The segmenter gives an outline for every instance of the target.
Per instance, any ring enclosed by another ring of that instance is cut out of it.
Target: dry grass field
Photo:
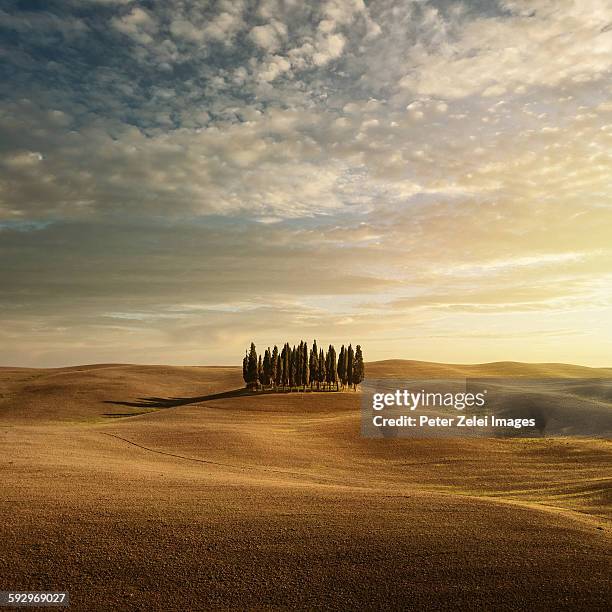
[[[242,395],[240,369],[228,367],[168,367],[107,364],[43,370],[0,368],[0,467],[2,478],[0,513],[0,590],[69,590],[73,610],[337,609],[604,610],[611,606],[612,443],[593,439],[527,439],[367,440],[360,436],[359,392]],[[367,364],[368,377],[534,376],[612,377],[612,369],[592,369],[569,365],[501,363],[469,366],[387,361]]]

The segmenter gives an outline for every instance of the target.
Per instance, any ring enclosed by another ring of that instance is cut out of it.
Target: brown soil
[[[0,368],[0,468],[2,476],[0,507],[0,590],[68,590],[74,610],[178,610],[299,608],[304,609],[591,609],[609,609],[611,600],[611,442],[586,439],[468,440],[364,440],[360,435],[359,393],[337,393],[244,395],[238,368],[99,365],[47,370]],[[367,364],[369,377],[469,376],[612,376],[612,370],[562,365],[505,363],[468,366],[389,361]]]

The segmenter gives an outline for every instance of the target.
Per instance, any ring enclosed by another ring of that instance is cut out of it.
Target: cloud
[[[312,56],[313,63],[318,66],[323,66],[332,60],[337,59],[342,53],[346,44],[346,40],[342,34],[337,33],[325,36],[320,39]]]
[[[61,17],[49,12],[28,12],[24,14],[17,14],[0,10],[0,31],[4,30],[17,33],[22,36],[28,36],[42,44],[50,44],[57,43],[59,39],[63,42],[72,42],[87,35],[89,28],[85,21],[75,16],[65,16]]]
[[[612,32],[604,30],[611,17],[598,1],[582,2],[579,6],[570,0],[539,0],[535,2],[503,2],[502,7],[511,14],[500,17],[482,17],[463,19],[454,22],[438,11],[431,11],[422,23],[425,29],[421,33],[422,43],[414,45],[409,52],[408,63],[420,65],[420,69],[404,75],[399,82],[400,87],[418,95],[458,98],[480,93],[485,96],[497,97],[523,85],[556,86],[562,83],[599,80],[609,72],[612,47]],[[431,44],[428,39],[436,39],[436,44]]]
[[[205,28],[205,34],[213,40],[217,41],[221,41],[226,44],[230,44],[234,36],[246,26],[242,16],[244,9],[244,3],[240,0],[223,0],[220,4],[222,11],[211,19]]]
[[[193,361],[200,342],[216,360],[231,361],[232,352],[256,327],[263,343],[301,327],[323,338],[337,328],[368,341],[373,356],[407,356],[409,344],[423,358],[452,359],[448,338],[470,338],[474,359],[524,357],[520,354],[535,329],[543,340],[530,356],[558,357],[568,328],[584,339],[580,354],[588,362],[603,361],[609,333],[609,258],[612,175],[610,95],[612,91],[611,10],[596,0],[579,3],[561,0],[475,2],[334,0],[310,3],[267,0],[256,3],[177,0],[150,4],[117,1],[65,2],[35,13],[10,0],[0,12],[2,106],[0,110],[0,254],[7,263],[2,272],[3,344],[17,360],[27,361],[26,343],[36,363],[57,363],[82,356],[80,338],[92,338],[100,359],[113,360],[113,351],[145,361],[152,351],[170,350],[177,360]]]
[[[135,6],[130,12],[121,17],[114,18],[111,23],[115,29],[131,38],[135,41],[144,45],[152,44],[154,40],[153,36],[158,28],[158,24],[155,18],[150,15],[147,11]]]
[[[269,58],[266,62],[261,64],[258,73],[258,78],[265,82],[274,81],[276,78],[290,70],[291,64],[288,60],[281,56],[275,55]]]
[[[253,27],[250,31],[249,36],[254,43],[259,47],[268,52],[274,52],[280,48],[287,36],[287,28],[285,24],[273,19],[268,24]]]
[[[203,28],[194,26],[191,22],[185,19],[175,19],[170,24],[170,31],[173,36],[179,39],[186,40],[190,42],[199,43],[203,42],[205,39],[205,34]]]

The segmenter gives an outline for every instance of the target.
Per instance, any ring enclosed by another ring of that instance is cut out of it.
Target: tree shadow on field
[[[269,389],[255,391],[247,388],[239,388],[234,390],[194,397],[174,397],[170,398],[152,397],[145,397],[137,398],[138,401],[127,401],[105,400],[102,403],[139,408],[169,408],[221,399],[249,396],[257,396],[271,394],[279,395],[283,394],[339,393],[335,390],[313,390],[307,389],[306,392],[300,391],[279,390]]]
[[[300,394],[304,393],[307,395],[313,393],[337,393],[340,391],[327,389],[315,390],[297,391],[266,389],[257,391],[245,388],[239,388],[223,392],[194,397],[174,397],[170,398],[152,397],[145,397],[137,398],[137,401],[127,401],[105,400],[102,403],[137,408],[169,408],[221,399],[272,394],[278,395],[285,394]]]
[[[141,408],[168,408],[192,404],[219,399],[223,399],[243,396],[258,395],[263,392],[254,392],[245,388],[241,388],[218,393],[193,397],[174,397],[170,398],[152,397],[145,397],[137,398],[137,401],[126,401],[106,400],[102,403],[108,404]]]

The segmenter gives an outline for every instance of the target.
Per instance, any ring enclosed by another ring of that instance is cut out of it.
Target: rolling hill
[[[458,609],[605,609],[610,600],[611,486],[612,446],[608,440],[576,438],[404,440],[369,440],[360,436],[359,393],[243,394],[240,368],[147,366],[108,364],[44,370],[0,368],[0,428],[3,493],[0,509],[0,580],[2,589],[69,590],[74,610],[257,608],[345,609],[349,608]],[[508,376],[610,378],[612,370],[557,364],[517,364],[452,365],[393,360],[366,364],[369,378]]]

